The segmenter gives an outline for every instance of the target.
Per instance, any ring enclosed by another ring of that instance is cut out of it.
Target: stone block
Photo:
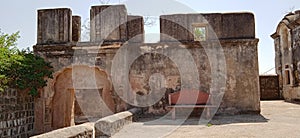
[[[206,34],[206,39],[218,39],[216,38],[223,39],[255,39],[255,26],[254,15],[251,13],[227,13],[223,14],[219,13],[213,13],[211,14],[184,14],[164,15],[160,16],[160,21],[161,33],[165,35],[161,35],[161,41],[194,41],[194,29],[198,26],[205,27]]]
[[[134,115],[138,114],[140,111],[139,109],[135,108],[132,109],[128,111],[122,112],[109,116],[99,119],[101,120],[96,121],[94,126],[95,128],[95,135],[97,138],[100,137],[109,137],[113,135],[119,131],[123,126],[131,123]]]
[[[93,124],[91,123],[85,123],[80,125],[68,127],[56,130],[43,134],[31,137],[32,138],[49,138],[62,137],[71,138],[77,137],[92,138],[93,134]]]
[[[187,20],[188,15],[184,14],[177,14],[173,15],[164,15],[160,16],[160,33],[165,35],[161,35],[161,41],[185,41],[189,40],[189,34],[188,27],[189,29],[188,18]]]
[[[133,16],[129,15],[128,17],[127,15],[127,34],[129,42],[134,42],[143,43],[144,41],[144,20],[142,16]]]
[[[38,23],[37,44],[49,44],[66,43],[71,42],[72,38],[72,33],[71,35],[72,30],[71,25],[72,27],[72,12],[70,9],[66,8],[61,8],[59,9],[46,9],[38,10]]]
[[[223,14],[222,17],[222,35],[219,37],[222,39],[255,39],[255,24],[254,15],[251,13],[230,13],[226,14]]]
[[[279,85],[279,81],[278,76],[271,75],[267,76],[268,75],[262,75],[264,76],[260,76],[259,80],[260,84],[260,96],[261,100],[278,100],[282,97],[280,97]]]
[[[81,31],[81,17],[79,16],[72,16],[72,40],[73,42],[77,42],[80,41]]]
[[[127,11],[124,5],[105,5],[103,6],[92,6],[90,12],[90,41],[93,42],[100,42],[104,40],[109,41],[123,41],[127,40],[127,29],[126,25],[127,19]]]
[[[208,39],[210,39],[221,38],[222,34],[222,17],[223,17],[221,13],[213,13],[209,14],[203,14],[201,15],[205,18],[206,22],[212,30],[208,30],[208,34],[207,34]]]

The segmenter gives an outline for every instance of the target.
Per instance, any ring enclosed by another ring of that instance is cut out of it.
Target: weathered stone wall
[[[81,37],[81,17],[79,16],[72,16],[72,41],[76,42],[80,41]]]
[[[223,74],[227,77],[225,94],[221,105],[220,112],[225,113],[254,112],[260,112],[259,99],[259,86],[257,52],[257,39],[242,39],[237,41],[226,40],[222,40],[221,43],[225,56],[227,74]],[[164,86],[168,91],[162,99],[154,105],[149,108],[149,112],[154,113],[164,113],[168,111],[166,107],[167,103],[167,95],[169,92],[173,92],[180,89],[181,81],[181,77],[178,68],[179,65],[175,65],[175,63],[166,56],[159,54],[147,54],[139,53],[142,55],[133,62],[130,66],[129,79],[133,93],[141,95],[147,95],[150,91],[150,78],[153,74],[158,73],[162,74],[166,80],[166,86]],[[210,92],[212,78],[211,69],[211,62],[219,62],[217,61],[209,61],[209,58],[206,52],[210,50],[208,46],[213,46],[208,42],[205,50],[200,43],[187,43],[186,46],[194,59],[199,73],[200,83],[199,89],[206,92]],[[111,57],[114,57],[114,53],[118,50],[107,47],[103,47],[102,49],[96,57],[92,57],[93,53],[89,47],[81,47],[75,46],[71,49],[81,49],[81,53],[85,53],[86,60],[80,60],[86,62],[81,62],[82,64],[93,65],[94,59],[101,60],[103,66],[97,66],[107,72],[110,72],[111,68],[110,68],[113,58],[109,58],[100,53],[111,53]],[[48,54],[46,58],[47,60],[51,61],[55,68],[62,68],[59,64],[62,64],[59,59],[63,57],[64,54],[55,56],[49,53],[54,53],[57,49],[52,48],[52,52],[46,47],[35,47],[38,51],[42,52],[42,49],[46,50]],[[164,46],[169,47],[180,46],[177,44],[174,45],[171,43],[166,44],[162,43],[156,44],[144,44],[140,47],[133,47],[136,49],[153,49],[147,52],[157,53],[156,49],[160,50],[160,47]],[[120,99],[114,98],[116,111],[121,111],[124,107]],[[176,55],[180,58],[184,58],[185,55]],[[58,52],[63,54],[66,50]],[[87,57],[91,57],[93,58],[88,60]],[[124,64],[128,64],[125,59]],[[111,94],[114,95],[118,97],[116,93]],[[49,94],[54,92],[48,91]],[[141,52],[144,50],[136,50]],[[121,69],[121,71],[125,71],[125,69]]]
[[[173,41],[174,39],[178,41],[194,41],[194,27],[199,26],[206,27],[207,31],[207,39],[255,39],[255,26],[254,15],[251,13],[223,13],[225,14],[217,13],[211,14],[186,14],[164,15],[160,16],[161,33],[168,36],[161,35],[161,41]]]
[[[70,9],[66,8],[63,8],[59,9],[50,9],[38,10],[38,21],[37,44],[66,43],[71,42],[72,40],[72,30],[71,26],[72,22],[72,12]]]
[[[34,130],[33,126],[34,122],[34,98],[30,96],[28,96],[26,92],[22,93],[14,89],[9,89],[4,92],[0,92],[0,136],[1,138],[22,137],[28,137],[32,135]]]
[[[263,75],[265,76],[260,76],[260,90],[261,94],[260,99],[263,100],[277,100],[281,99],[282,94],[280,93],[279,88],[279,83],[278,76],[276,75]]]
[[[248,40],[226,40],[220,42],[223,47],[226,60],[227,78],[226,83],[225,94],[221,106],[221,113],[223,108],[223,113],[260,113],[260,96],[259,83],[258,60],[258,56],[257,49],[258,39],[250,39]]]
[[[68,138],[93,138],[94,128],[92,123],[88,123],[80,125],[69,127],[68,127],[56,130],[43,134],[31,137],[32,138],[57,138],[61,137]]]
[[[130,107],[120,96],[127,96],[127,100],[143,104],[154,98],[160,98],[154,103],[148,105],[147,112],[164,114],[169,111],[166,107],[168,93],[184,88],[197,89],[211,94],[220,100],[221,104],[218,113],[260,113],[259,94],[259,84],[257,50],[258,39],[255,39],[254,15],[250,13],[206,14],[202,16],[198,14],[176,15],[161,15],[161,34],[161,42],[153,44],[143,44],[143,18],[138,16],[128,16],[124,5],[118,6],[92,6],[91,11],[91,42],[81,43],[52,43],[43,38],[46,43],[38,43],[33,47],[36,55],[40,55],[54,67],[54,78],[49,80],[47,86],[41,91],[40,96],[35,102],[39,104],[35,109],[37,119],[35,123],[36,133],[40,133],[67,126],[72,125],[73,115],[82,115],[82,111],[76,110],[80,96],[72,99],[77,91],[87,93],[96,90],[88,105],[94,100],[101,97],[108,106],[109,112],[102,112],[96,115],[92,114],[89,118],[104,116],[125,110]],[[208,29],[205,41],[195,42],[193,34],[194,25],[204,26]],[[119,68],[111,69],[121,49],[125,51],[119,60]],[[153,97],[143,99],[137,97],[146,96],[154,92]],[[139,55],[132,64],[130,60],[135,55]],[[189,68],[189,61],[195,65],[195,69]],[[192,82],[194,78],[199,78],[199,84]],[[57,108],[64,105],[65,112]],[[116,79],[117,83],[112,84],[112,78]],[[81,99],[86,96],[91,94],[82,94]],[[65,120],[57,118],[63,115]],[[182,43],[175,42],[175,38]],[[68,27],[72,23],[66,23]],[[222,99],[223,89],[225,93]],[[96,73],[91,75],[92,70]],[[93,111],[94,108],[87,108]],[[115,9],[110,12],[110,8]],[[50,27],[48,31],[54,28]],[[127,80],[130,84],[125,83]],[[191,58],[187,58],[190,54]]]
[[[225,63],[227,74],[223,74],[220,76],[226,76],[226,86],[222,86],[225,90],[225,94],[221,103],[219,113],[244,113],[251,112],[256,113],[260,112],[260,106],[259,101],[260,101],[258,68],[257,47],[258,40],[254,39],[242,39],[237,41],[226,40],[222,40],[221,43],[225,56]],[[165,113],[169,111],[166,107],[168,103],[167,98],[168,93],[180,90],[181,82],[181,75],[188,75],[186,74],[182,74],[180,75],[178,66],[184,66],[184,64],[180,65],[175,65],[174,62],[164,55],[158,54],[146,54],[135,60],[135,62],[131,65],[130,72],[130,82],[133,92],[142,95],[148,95],[151,89],[151,76],[156,73],[160,73],[165,77],[166,83],[164,87],[170,91],[161,91],[166,94],[164,95],[159,102],[149,108],[148,113]],[[189,43],[185,45],[189,52],[192,54],[199,73],[200,84],[199,85],[199,90],[210,93],[213,91],[212,80],[223,80],[220,78],[212,78],[215,77],[212,73],[211,65],[222,59],[215,59],[208,56],[207,51],[212,51],[214,47],[214,44],[208,42],[207,44],[193,43]],[[161,47],[174,47],[179,46],[177,43],[171,44],[159,43],[157,44],[142,45],[138,51],[144,51],[141,49],[152,49],[147,52],[158,53]],[[187,55],[175,55],[180,59],[185,59]],[[189,85],[193,85],[196,82],[189,82]],[[180,49],[171,50],[171,53],[175,51]],[[151,99],[144,99],[144,101],[148,101]],[[163,49],[168,52],[168,48]],[[218,82],[220,86],[223,82]],[[154,83],[158,83],[156,79]],[[220,95],[220,92],[215,92]],[[139,47],[135,47],[136,50]]]
[[[300,87],[293,87],[295,88],[288,86],[283,86],[283,96],[286,101],[291,102],[295,102],[293,101],[299,102],[300,100]]]
[[[296,85],[300,85],[300,26],[297,26],[297,27],[293,29],[292,34],[292,44],[293,42],[292,51],[293,55],[292,56],[294,69],[293,73],[295,77],[295,83]]]
[[[127,24],[126,26],[127,18],[127,11],[124,5],[108,5],[106,6],[92,6],[91,10],[90,11],[90,20],[91,18],[90,25],[90,38],[91,42],[99,42],[103,40],[114,41],[126,41],[127,39]]]
[[[113,113],[123,111],[127,108],[126,104],[113,92],[112,84],[109,75],[111,64],[113,57],[117,50],[115,47],[101,47],[95,54],[95,48],[100,48],[96,46],[92,46],[94,43],[89,43],[90,47],[84,46],[88,43],[82,43],[83,46],[53,45],[34,46],[37,55],[44,57],[47,61],[51,62],[55,72],[54,79],[48,79],[48,85],[41,93],[39,98],[36,100],[39,104],[35,110],[38,114],[36,116],[37,120],[35,125],[37,129],[36,132],[38,134],[62,127],[64,121],[58,116],[67,116],[68,113],[64,109],[69,107],[64,107],[66,102],[73,102],[69,97],[68,93],[73,91],[75,97],[75,107],[72,107],[75,113],[73,114],[74,123],[77,124],[83,123],[89,121],[88,118],[92,119],[104,117]],[[99,95],[106,105],[101,106]],[[76,78],[72,75],[76,73]]]
[[[122,112],[109,116],[100,119],[93,122],[86,123],[79,125],[63,128],[52,131],[44,134],[38,135],[31,137],[32,138],[54,138],[58,137],[73,138],[95,138],[93,137],[99,138],[97,137],[105,138],[109,138],[119,131],[126,125],[132,123],[135,118],[138,118],[141,113],[141,109],[137,108],[134,108],[127,111]]]
[[[299,19],[300,12],[296,11],[295,13],[290,13],[284,16],[284,17],[278,25],[275,33],[270,36],[274,39],[274,45],[276,54],[275,57],[275,62],[276,72],[279,77],[279,84],[280,90],[284,99],[288,101],[294,101],[300,99],[299,93],[300,81],[300,45],[299,41],[300,23],[299,25],[300,17]]]
[[[136,16],[128,15],[127,18],[128,22],[127,20],[127,33],[129,42],[134,42],[143,43],[144,41],[144,21],[142,16]]]

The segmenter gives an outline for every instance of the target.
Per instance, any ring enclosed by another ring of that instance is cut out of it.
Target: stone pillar
[[[71,26],[71,18],[72,12],[70,9],[66,8],[62,8],[58,9],[46,9],[38,10],[38,23],[37,44],[49,44],[66,43],[70,42],[72,40],[71,31],[72,33]]]
[[[164,35],[162,35],[160,36],[160,40],[163,41],[184,41],[188,40],[189,33],[188,28],[187,19],[187,15],[183,14],[178,14],[174,15],[164,15],[160,16],[160,33]]]
[[[126,41],[127,39],[126,27],[127,15],[127,11],[124,5],[106,5],[104,6],[92,6],[90,12],[90,17],[91,21],[90,22],[90,38],[91,42],[99,42],[103,40],[108,41]]]
[[[127,16],[128,21],[127,24],[127,32],[128,40],[131,42],[136,42],[143,43],[144,41],[144,21],[142,16]]]
[[[73,42],[77,42],[80,41],[81,31],[81,17],[79,16],[72,16],[72,40]]]

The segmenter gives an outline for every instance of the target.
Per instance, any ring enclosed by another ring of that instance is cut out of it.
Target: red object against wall
[[[209,94],[201,91],[195,90],[183,90],[181,91],[169,94],[169,102],[171,105],[180,104],[197,105],[202,104],[206,104],[209,97]]]

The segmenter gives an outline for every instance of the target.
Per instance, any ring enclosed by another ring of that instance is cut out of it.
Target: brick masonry
[[[0,137],[3,138],[9,138],[13,137],[20,138],[24,138],[28,137],[33,134],[34,113],[34,98],[30,96],[27,95],[27,93],[21,93],[14,89],[9,89],[4,92],[0,94]]]

